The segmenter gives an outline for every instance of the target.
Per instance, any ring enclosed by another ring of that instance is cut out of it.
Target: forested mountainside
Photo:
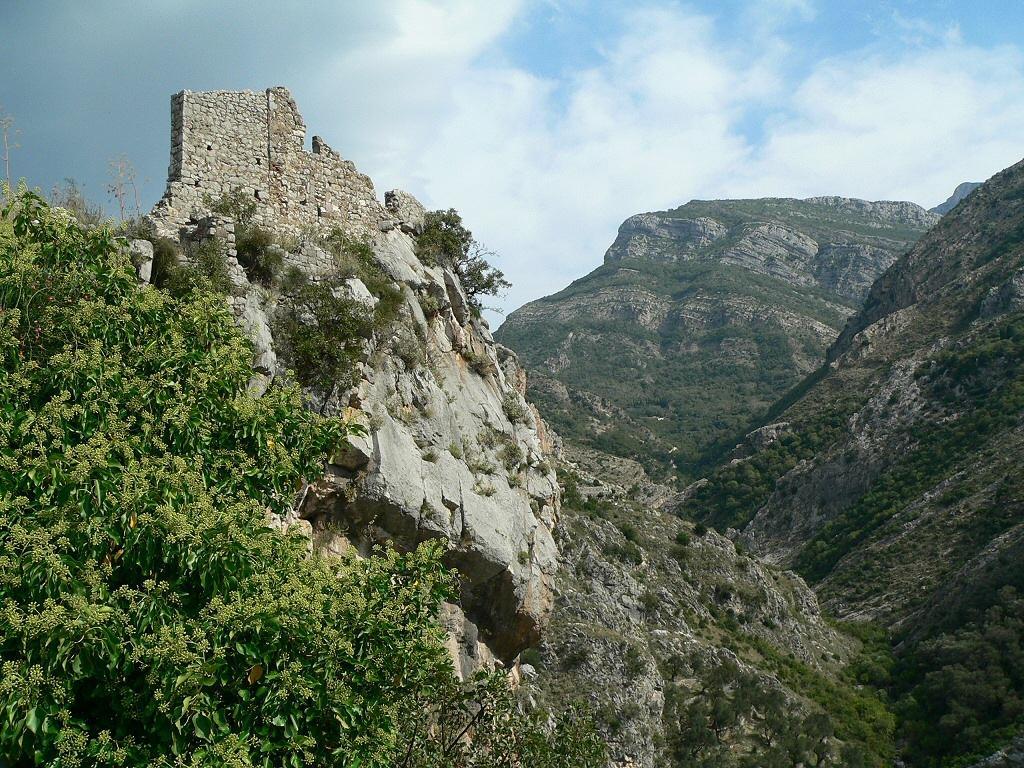
[[[876,277],[940,218],[911,203],[866,201],[832,197],[825,198],[694,201],[673,210],[634,216],[623,223],[601,266],[557,294],[530,303],[510,314],[494,336],[518,352],[530,375],[530,395],[565,440],[619,456],[639,459],[652,476],[693,478],[700,467],[720,454],[754,417],[822,362],[825,352]]]
[[[940,765],[952,757],[1000,746],[1024,723],[1024,652],[1022,648],[1024,568],[1024,235],[1024,166],[1024,162],[999,173],[972,193],[879,278],[828,354],[828,363],[787,395],[735,456],[686,491],[678,504],[681,513],[722,530],[738,529],[737,539],[762,557],[794,569],[810,581],[828,611],[843,619],[871,619],[891,631],[899,659],[888,689],[902,721],[901,738],[910,765]]]

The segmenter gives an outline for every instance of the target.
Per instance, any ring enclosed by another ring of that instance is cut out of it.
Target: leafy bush
[[[208,194],[204,195],[203,202],[211,212],[230,218],[237,226],[246,227],[252,225],[257,211],[256,202],[239,187],[233,187],[228,191],[215,198]]]
[[[593,731],[574,712],[553,720],[521,713],[500,678],[482,678],[465,687],[454,676],[436,619],[440,600],[453,598],[453,584],[434,545],[403,556],[389,550],[367,560],[325,558],[307,554],[305,538],[278,534],[267,527],[267,515],[288,513],[302,478],[315,477],[347,426],[307,411],[298,388],[274,386],[259,400],[246,394],[252,352],[222,299],[201,285],[177,298],[150,287],[138,288],[128,257],[107,228],[85,229],[51,213],[39,196],[24,192],[4,208],[0,226],[0,616],[0,754],[16,765],[79,766],[394,766],[595,765],[602,759]],[[447,724],[464,723],[468,714],[476,736],[454,745]]]
[[[171,764],[175,756],[191,764],[298,764],[317,746],[321,765],[338,761],[331,753],[377,762],[395,740],[397,705],[445,660],[432,627],[432,612],[449,587],[436,551],[357,562],[307,558],[303,541],[277,535],[265,526],[266,509],[281,514],[289,508],[296,483],[321,471],[323,456],[345,431],[341,424],[310,415],[295,388],[274,388],[258,401],[244,394],[252,353],[220,297],[199,289],[177,299],[152,289],[138,290],[130,263],[107,230],[84,230],[52,216],[40,200],[26,193],[4,212],[12,224],[0,252],[0,403],[0,544],[4,607],[1,619],[0,752],[22,764]],[[397,646],[423,670],[387,661]]]
[[[913,766],[948,766],[950,758],[983,755],[1004,746],[1024,725],[1024,599],[1014,587],[1004,587],[986,610],[979,610],[962,626],[928,639],[901,658],[897,666],[898,690],[902,691],[899,708],[902,717],[901,734],[907,743],[906,757]]]
[[[334,257],[336,273],[341,278],[358,278],[378,300],[376,311],[376,320],[378,327],[382,328],[394,320],[402,303],[403,298],[401,291],[379,265],[369,244],[351,237],[341,230],[336,228],[325,239],[324,244]]]
[[[236,229],[236,250],[238,260],[245,270],[249,279],[269,287],[276,281],[284,263],[283,250],[275,244],[273,236],[268,230],[255,226]]]
[[[522,400],[516,392],[508,392],[503,399],[502,406],[504,413],[511,423],[515,424],[525,422],[526,418],[526,409],[523,405]]]
[[[179,249],[175,242],[167,238],[153,238],[152,242],[154,249],[154,258],[151,271],[151,283],[158,287],[166,287],[171,279],[172,274],[178,269]]]
[[[186,248],[186,254],[191,265],[180,267],[172,272],[168,284],[168,289],[176,295],[181,296],[196,287],[203,278],[209,281],[210,287],[215,291],[226,294],[233,290],[233,285],[229,276],[227,258],[223,243],[218,238],[212,237],[197,243],[189,244]]]

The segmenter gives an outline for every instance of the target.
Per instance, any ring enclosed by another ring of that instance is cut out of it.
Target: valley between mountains
[[[563,437],[565,497],[559,541],[562,567],[555,616],[537,657],[539,685],[550,692],[582,687],[607,708],[612,750],[627,765],[787,765],[785,729],[795,727],[807,739],[820,727],[847,745],[837,764],[963,765],[1006,746],[985,765],[1018,765],[1020,747],[1009,746],[1024,721],[1024,558],[1024,421],[1024,164],[1009,168],[983,185],[962,184],[948,203],[929,212],[909,203],[875,203],[838,198],[694,201],[671,211],[640,214],[623,223],[601,266],[562,291],[513,312],[495,335],[518,352],[530,375],[529,393]],[[794,726],[794,712],[824,713],[825,719]],[[784,706],[786,726],[770,725],[774,706]],[[704,726],[715,735],[695,744],[691,730]]]

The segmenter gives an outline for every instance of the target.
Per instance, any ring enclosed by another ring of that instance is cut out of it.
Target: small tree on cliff
[[[496,255],[482,246],[465,226],[459,213],[454,209],[431,211],[426,214],[424,229],[417,241],[417,254],[425,263],[446,266],[456,272],[473,308],[478,311],[482,308],[481,297],[487,295],[493,296],[510,287],[502,272],[487,261]]]

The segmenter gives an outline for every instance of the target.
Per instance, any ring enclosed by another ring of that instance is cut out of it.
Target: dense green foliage
[[[968,756],[995,750],[1005,744],[1014,733],[1024,730],[1024,598],[1014,587],[1005,587],[996,595],[987,609],[974,611],[973,616],[961,626],[920,643],[901,662],[898,672],[897,690],[905,691],[899,703],[907,760],[911,765],[932,768],[949,765],[949,757]]]
[[[487,262],[495,255],[488,251],[475,240],[471,231],[466,228],[459,213],[453,209],[427,212],[423,232],[417,237],[417,254],[424,263],[445,266],[455,271],[473,309],[478,312],[482,306],[480,297],[498,294],[511,286],[501,271]]]
[[[795,716],[785,694],[734,662],[723,662],[702,676],[702,688],[695,696],[685,688],[669,685],[666,697],[666,722],[673,764],[681,768],[729,765],[751,768],[788,768],[796,765],[841,766],[852,768],[880,764],[875,757],[869,759],[862,748],[854,743],[836,741],[849,735],[838,733],[832,717],[825,711],[811,712],[803,716]],[[749,746],[740,751],[736,749],[736,740],[739,733],[748,733]]]
[[[223,301],[203,280],[179,296],[138,284],[124,249],[108,229],[84,229],[27,192],[6,207],[0,220],[0,699],[0,753],[12,766],[376,766],[591,766],[602,751],[585,722],[571,713],[550,723],[539,715],[524,715],[496,677],[466,687],[457,682],[435,618],[441,600],[453,596],[453,585],[433,544],[404,556],[388,550],[363,561],[310,555],[304,537],[282,535],[268,527],[268,516],[288,513],[304,478],[317,476],[328,453],[348,427],[307,411],[297,387],[274,386],[258,400],[245,393],[252,352]],[[471,711],[479,739],[454,746],[439,724]],[[518,753],[506,746],[513,730],[524,741]]]

